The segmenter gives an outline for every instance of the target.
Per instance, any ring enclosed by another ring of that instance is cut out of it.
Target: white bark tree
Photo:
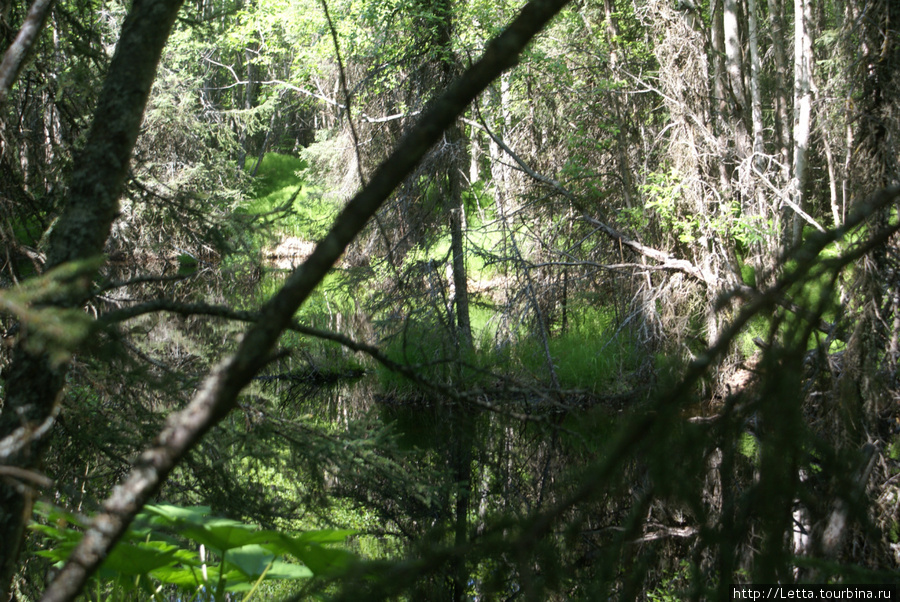
[[[794,38],[794,99],[793,122],[793,163],[790,187],[793,215],[791,222],[791,244],[798,244],[801,238],[803,221],[800,212],[803,208],[812,112],[812,40],[810,30],[811,16],[811,0],[794,0],[795,15]]]

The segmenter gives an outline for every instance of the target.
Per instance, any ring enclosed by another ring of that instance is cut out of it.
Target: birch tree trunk
[[[616,152],[618,160],[619,175],[622,181],[623,196],[626,207],[632,210],[636,205],[636,192],[632,175],[632,170],[628,156],[628,147],[626,137],[626,129],[627,125],[618,95],[613,93],[610,97],[612,102],[617,125],[616,142]],[[618,72],[619,64],[617,42],[619,35],[619,29],[615,17],[611,0],[604,0],[607,34],[610,48],[609,63],[610,70],[617,79],[619,76]]]
[[[784,24],[784,11],[783,0],[767,0],[769,16],[771,23],[771,41],[774,59],[774,76],[775,84],[773,96],[774,106],[775,154],[779,167],[776,179],[773,184],[776,189],[783,190],[789,185],[790,175],[791,123],[788,116],[788,98],[786,76],[788,69],[785,45],[786,28]],[[786,239],[783,207],[775,211],[775,231],[780,245]]]
[[[736,104],[737,114],[741,114],[743,109],[746,105],[744,98],[743,69],[742,70],[743,54],[740,41],[739,13],[737,0],[724,0],[723,9],[723,29],[726,69],[731,102]]]
[[[761,67],[758,46],[757,0],[747,0],[748,41],[750,58],[750,91],[753,140],[754,166],[761,171],[766,168],[763,156],[764,150],[764,130],[762,112],[762,103],[760,87],[760,77]]]
[[[711,4],[711,21],[710,42],[712,51],[711,56],[713,71],[712,84],[713,106],[713,128],[719,140],[719,149],[720,155],[718,163],[719,186],[723,194],[730,190],[731,184],[729,159],[727,155],[728,143],[728,137],[724,129],[724,123],[729,112],[726,63],[724,20],[721,0],[714,0]]]
[[[809,28],[811,21],[811,0],[795,0],[794,59],[794,104],[793,127],[793,166],[790,190],[790,197],[796,207],[803,209],[809,141],[811,125],[812,90],[812,42]],[[793,211],[791,222],[791,245],[797,245],[801,239],[803,222],[797,212]]]

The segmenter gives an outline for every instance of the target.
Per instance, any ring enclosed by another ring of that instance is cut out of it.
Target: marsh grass
[[[281,236],[292,236],[307,240],[316,240],[324,236],[338,210],[335,204],[325,199],[320,188],[306,178],[308,163],[301,158],[273,153],[267,153],[260,164],[254,181],[250,201],[240,210],[257,220],[270,235],[256,242],[263,244]],[[247,169],[252,169],[256,160],[248,160]]]
[[[550,382],[546,353],[539,339],[522,327],[507,344],[499,344],[496,335],[496,315],[489,307],[475,307],[472,312],[475,347],[470,354],[461,353],[444,326],[431,323],[411,323],[384,344],[386,354],[398,361],[415,367],[416,371],[427,379],[447,385],[461,380],[465,386],[490,383],[492,374],[511,376],[539,386]],[[640,366],[643,358],[636,342],[628,331],[617,331],[613,310],[605,307],[582,306],[574,309],[570,329],[550,338],[548,344],[555,373],[561,388],[582,390],[592,393],[619,393],[634,388],[633,375]],[[380,368],[379,379],[382,386],[396,395],[412,395],[416,388],[399,375]]]
[[[570,325],[566,331],[550,338],[548,345],[559,385],[564,389],[579,389],[595,393],[605,392],[610,393],[621,392],[633,387],[631,376],[640,366],[642,357],[636,342],[627,330],[618,330],[613,309],[609,307],[588,305],[573,305],[570,309]],[[545,377],[549,372],[545,350],[536,336],[530,336],[525,340],[519,342],[517,352],[523,371],[538,378]]]

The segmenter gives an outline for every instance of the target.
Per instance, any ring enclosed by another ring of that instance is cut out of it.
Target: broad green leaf
[[[184,588],[197,587],[203,581],[202,574],[199,568],[162,567],[150,572],[152,577],[164,583],[172,584]]]
[[[34,507],[34,514],[45,517],[48,523],[53,523],[60,524],[61,521],[83,527],[85,526],[81,516],[62,508],[53,505],[46,502],[38,501]]]
[[[259,545],[253,544],[234,549],[228,552],[226,556],[226,563],[234,565],[236,567],[249,577],[256,578],[262,575],[268,565],[275,559],[275,555],[270,551]]]
[[[277,559],[266,574],[266,579],[281,580],[295,580],[311,578],[314,574],[307,566],[285,562]]]
[[[227,519],[212,519],[202,526],[195,526],[179,529],[180,534],[206,546],[211,550],[222,552],[226,552],[235,548],[257,543],[264,543],[268,538],[267,534],[257,532],[251,527],[243,523]]]
[[[289,544],[291,555],[298,559],[317,575],[328,574],[336,571],[349,565],[355,557],[345,550],[325,547],[316,543],[306,543],[294,542]]]
[[[160,581],[188,589],[199,587],[204,582],[201,568],[163,567],[150,572],[151,576]],[[220,567],[211,565],[207,566],[207,583],[214,584],[218,582],[220,573]],[[226,583],[237,582],[247,579],[238,570],[231,570],[224,573]]]
[[[104,563],[104,567],[121,575],[140,575],[161,567],[173,564],[176,548],[162,542],[155,542],[151,541],[138,544],[123,542],[118,543]]]
[[[174,525],[180,523],[189,523],[197,525],[202,525],[210,519],[211,508],[208,506],[201,506],[183,507],[166,504],[149,504],[144,507],[142,514],[152,514],[161,517],[170,524]]]
[[[68,547],[63,547],[59,547],[47,550],[43,550],[36,552],[36,555],[47,558],[56,562],[65,562],[74,546]]]
[[[64,542],[78,542],[81,538],[83,533],[70,528],[60,528],[50,524],[44,524],[32,523],[29,527],[31,530],[39,532],[57,541]]]

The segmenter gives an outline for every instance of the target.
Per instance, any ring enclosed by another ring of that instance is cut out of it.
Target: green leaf
[[[172,526],[183,522],[199,525],[203,525],[209,518],[211,511],[210,506],[202,506],[182,507],[165,504],[159,504],[149,505],[144,506],[144,510],[139,516],[151,514],[161,517]]]
[[[328,548],[316,543],[309,543],[295,540],[285,536],[285,542],[293,556],[302,562],[317,575],[330,574],[347,567],[355,558],[353,554],[342,549]]]
[[[252,544],[231,550],[226,557],[226,563],[234,565],[236,567],[248,577],[257,578],[262,575],[266,568],[275,558],[275,554],[269,550],[257,544]]]
[[[61,546],[59,547],[47,550],[43,550],[36,552],[36,555],[46,558],[59,563],[65,562],[74,546],[65,548]]]
[[[150,572],[151,576],[159,581],[187,589],[197,588],[204,583],[202,569],[198,567],[162,567]],[[207,583],[214,584],[218,582],[220,577],[220,566],[207,565]],[[228,570],[224,574],[225,583],[246,581],[246,577],[236,570]]]
[[[311,578],[314,574],[307,566],[285,562],[277,559],[266,574],[266,579],[281,580],[295,580]]]
[[[59,542],[76,542],[80,540],[83,534],[79,531],[69,528],[59,528],[53,525],[33,523],[29,527],[31,530],[39,532]]]
[[[149,541],[136,544],[121,542],[116,545],[112,552],[104,562],[104,567],[121,575],[141,575],[153,570],[169,565],[174,564],[175,547],[162,542]]]
[[[264,543],[269,540],[269,535],[263,532],[256,532],[252,527],[240,522],[227,519],[211,519],[202,526],[190,526],[179,530],[182,536],[192,539],[196,542],[204,545],[211,550],[226,552],[249,544]]]

